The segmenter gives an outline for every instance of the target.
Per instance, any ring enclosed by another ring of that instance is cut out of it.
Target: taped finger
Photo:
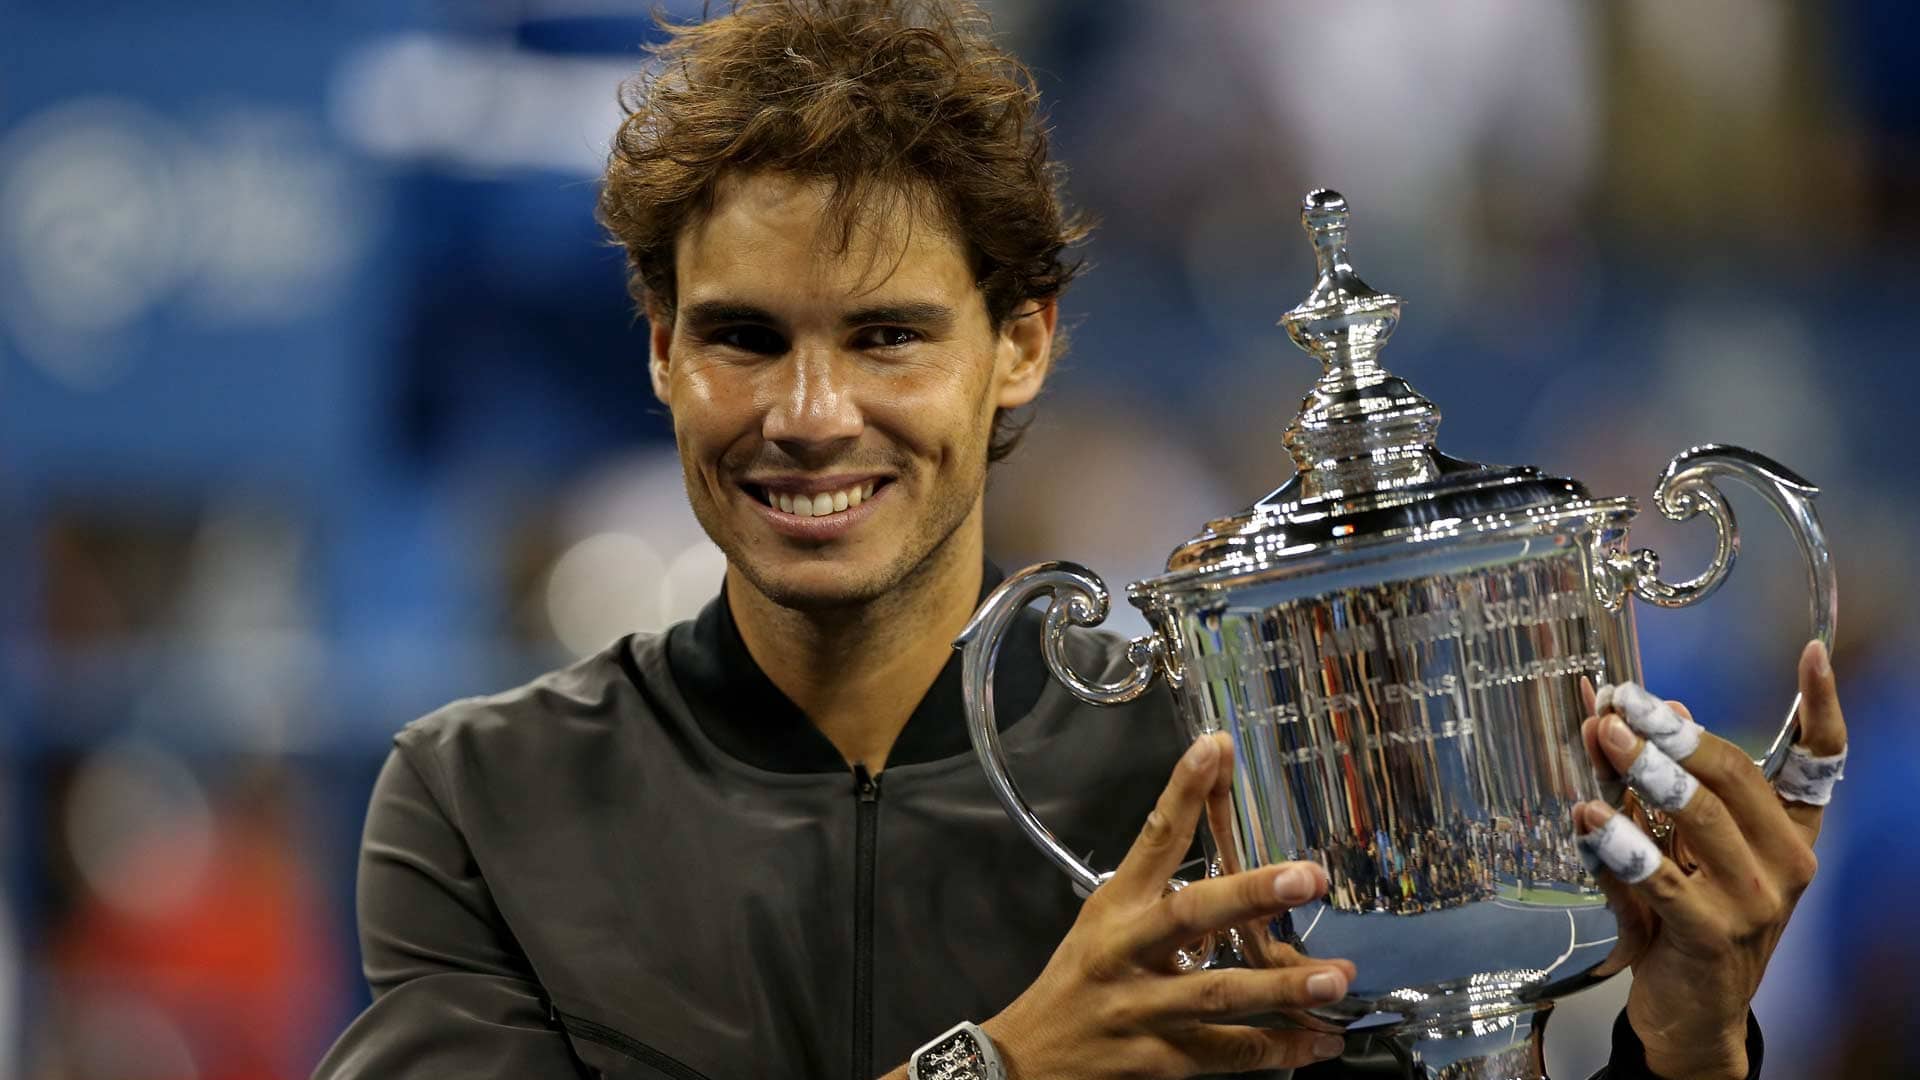
[[[1830,802],[1833,789],[1844,776],[1844,767],[1847,756],[1845,749],[1835,755],[1815,756],[1803,745],[1796,744],[1790,747],[1788,755],[1772,786],[1783,800],[1823,807]]]
[[[1618,712],[1632,729],[1657,745],[1674,761],[1684,761],[1698,749],[1703,729],[1697,722],[1675,710],[1669,703],[1653,695],[1637,684],[1623,683],[1610,688],[1603,688],[1598,697],[1605,696],[1613,709]]]
[[[1700,788],[1700,782],[1654,742],[1650,740],[1643,742],[1640,754],[1633,760],[1626,773],[1627,781],[1647,804],[1669,812],[1677,812],[1686,808]]]
[[[1627,884],[1638,884],[1650,878],[1659,868],[1663,857],[1656,843],[1623,815],[1608,808],[1606,818],[1597,828],[1576,837],[1576,846],[1583,862],[1592,874],[1604,868]]]

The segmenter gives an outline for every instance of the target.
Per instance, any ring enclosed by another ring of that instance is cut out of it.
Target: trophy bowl
[[[1011,818],[1087,894],[1105,877],[1060,843],[1025,803],[1002,758],[989,687],[999,643],[1021,609],[1048,596],[1042,646],[1051,673],[1083,700],[1106,705],[1135,699],[1164,676],[1189,735],[1226,731],[1233,741],[1232,821],[1213,823],[1213,873],[1310,858],[1326,869],[1329,893],[1256,932],[1238,931],[1191,953],[1191,966],[1274,964],[1283,951],[1353,960],[1359,970],[1343,1002],[1266,1022],[1373,1031],[1391,1040],[1424,1078],[1542,1079],[1540,1036],[1552,1002],[1621,970],[1615,919],[1576,845],[1571,808],[1593,798],[1623,805],[1621,788],[1601,782],[1582,749],[1583,676],[1597,685],[1641,680],[1633,599],[1673,608],[1703,600],[1725,580],[1739,546],[1735,519],[1715,481],[1737,479],[1761,493],[1793,529],[1808,567],[1813,634],[1831,644],[1836,615],[1835,581],[1809,483],[1763,456],[1736,447],[1698,446],[1673,459],[1655,489],[1655,506],[1675,521],[1705,514],[1717,529],[1716,553],[1703,574],[1682,583],[1663,580],[1657,554],[1626,548],[1635,500],[1593,497],[1577,480],[1453,459],[1433,449],[1440,412],[1376,358],[1399,321],[1400,299],[1368,288],[1348,263],[1346,201],[1325,189],[1306,196],[1301,216],[1319,264],[1313,292],[1281,320],[1294,342],[1321,362],[1323,372],[1284,436],[1296,474],[1245,512],[1213,521],[1169,556],[1166,573],[1127,587],[1152,630],[1129,644],[1130,670],[1113,683],[1089,682],[1070,669],[1062,642],[1070,626],[1096,626],[1108,612],[1108,590],[1088,569],[1048,562],[1012,575],[988,597],[960,637],[970,732],[989,781]],[[1762,766],[1772,778],[1796,735],[1792,711]]]

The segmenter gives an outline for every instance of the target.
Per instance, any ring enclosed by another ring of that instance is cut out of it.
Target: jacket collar
[[[668,631],[667,655],[671,670],[704,733],[722,751],[751,766],[777,773],[846,772],[849,764],[797,705],[782,693],[751,656],[727,603],[724,588],[695,618]],[[956,649],[908,720],[888,756],[888,767],[933,761],[971,752],[963,695],[960,652]],[[1007,636],[996,665],[994,696],[998,725],[1002,730],[1030,712],[1048,679],[1041,651],[1041,615],[1029,608]],[[989,561],[983,575],[982,600],[1005,576]]]

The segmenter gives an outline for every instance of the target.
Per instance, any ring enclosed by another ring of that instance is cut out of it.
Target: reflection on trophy
[[[1655,553],[1626,549],[1633,499],[1593,497],[1579,481],[1450,458],[1434,449],[1439,409],[1377,361],[1400,316],[1400,298],[1368,288],[1347,259],[1347,204],[1334,191],[1306,197],[1301,217],[1315,249],[1319,275],[1310,295],[1282,319],[1292,340],[1322,363],[1322,373],[1284,437],[1297,472],[1285,485],[1241,513],[1213,521],[1170,555],[1165,573],[1127,588],[1153,629],[1130,647],[1131,670],[1113,684],[1090,682],[1068,668],[1062,636],[1105,619],[1108,592],[1091,572],[1069,563],[1044,563],[1011,576],[987,599],[961,637],[972,739],[991,782],[1012,819],[1086,892],[1103,876],[1058,842],[1028,807],[1003,762],[989,689],[996,650],[1019,609],[1048,594],[1043,646],[1052,673],[1083,699],[1102,704],[1131,700],[1164,675],[1191,736],[1225,730],[1235,746],[1231,821],[1211,823],[1216,869],[1226,873],[1296,858],[1319,861],[1331,881],[1326,899],[1201,949],[1195,965],[1266,965],[1295,952],[1352,958],[1360,970],[1343,1002],[1272,1022],[1372,1031],[1395,1039],[1423,1077],[1540,1080],[1540,1035],[1553,1001],[1617,972],[1615,919],[1576,849],[1571,810],[1579,801],[1620,796],[1603,790],[1581,747],[1581,683],[1641,682],[1632,598],[1669,608],[1695,603],[1721,585],[1737,553],[1737,526],[1715,480],[1733,478],[1755,487],[1793,527],[1809,569],[1813,633],[1830,644],[1837,610],[1833,576],[1809,483],[1761,455],[1728,446],[1695,447],[1673,460],[1656,487],[1655,505],[1676,521],[1704,513],[1718,530],[1715,558],[1697,579],[1667,582]],[[1791,715],[1763,766],[1771,779],[1795,737]]]

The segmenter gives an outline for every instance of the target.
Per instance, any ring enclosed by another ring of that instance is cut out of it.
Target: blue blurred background
[[[364,998],[352,932],[353,866],[367,790],[395,729],[446,699],[506,687],[625,633],[685,618],[718,587],[721,561],[687,513],[666,421],[647,388],[644,333],[590,213],[620,81],[640,68],[650,6],[605,0],[0,1],[0,960],[0,1077],[181,1079],[302,1076]],[[990,549],[1003,565],[1068,556],[1122,582],[1147,575],[1198,526],[1275,488],[1290,471],[1278,438],[1314,371],[1273,324],[1312,280],[1295,207],[1310,186],[1339,187],[1355,206],[1355,264],[1409,302],[1387,360],[1446,411],[1440,444],[1457,457],[1534,464],[1643,500],[1668,457],[1696,442],[1736,442],[1782,459],[1820,484],[1842,588],[1838,666],[1857,753],[1819,849],[1823,861],[1760,998],[1771,1076],[1913,1076],[1911,981],[1920,953],[1904,912],[1920,882],[1908,845],[1916,795],[1916,531],[1920,529],[1920,380],[1912,361],[1920,278],[1920,24],[1907,0],[1634,0],[1607,5],[1474,0],[1438,5],[999,0],[995,23],[1042,79],[1076,202],[1103,220],[1065,310],[1076,339],[1023,450],[991,480]],[[1758,500],[1735,493],[1747,544],[1729,587],[1699,610],[1645,613],[1641,641],[1653,688],[1690,701],[1713,728],[1760,748],[1784,712],[1806,623],[1803,577],[1790,538]],[[1635,531],[1682,574],[1705,560],[1708,527],[1649,517]],[[1568,1076],[1605,1054],[1586,1020],[1549,1037]]]

